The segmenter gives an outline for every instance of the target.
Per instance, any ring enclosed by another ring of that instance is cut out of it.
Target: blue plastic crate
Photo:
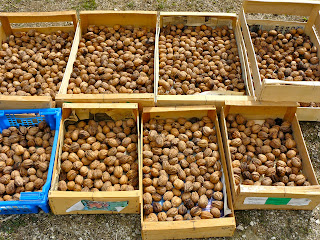
[[[50,188],[54,164],[60,125],[61,117],[61,109],[57,108],[50,108],[46,109],[36,109],[14,110],[0,110],[0,132],[5,129],[11,126],[33,126],[45,120],[49,126],[50,126],[51,130],[55,130],[54,143],[53,143],[50,161],[46,183],[44,185],[41,192],[21,192],[19,201],[4,201],[0,202],[0,214],[17,214],[38,213],[40,207],[44,212],[48,213],[50,209],[48,203],[48,192]]]

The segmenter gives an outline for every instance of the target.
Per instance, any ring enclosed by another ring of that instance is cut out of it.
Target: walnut
[[[202,211],[201,208],[197,207],[199,206],[194,206],[196,207],[193,207],[190,211],[191,216],[195,217],[196,216],[200,216]]]

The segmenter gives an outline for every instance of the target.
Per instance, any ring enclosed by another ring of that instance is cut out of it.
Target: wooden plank
[[[225,103],[226,107],[227,105],[238,106],[267,106],[272,107],[270,106],[280,107],[278,106],[285,107],[297,107],[300,105],[296,102],[281,102],[263,101],[256,101],[252,100],[246,101],[242,101],[226,100]]]
[[[301,121],[320,121],[320,108],[318,107],[298,107],[296,112],[298,120]]]
[[[161,32],[160,25],[160,14],[158,14],[157,17],[156,35],[155,49],[154,56],[154,87],[155,103],[156,105],[158,93],[159,72],[159,44],[160,30]]]
[[[22,109],[43,108],[49,108],[54,107],[54,102],[53,102],[51,97],[49,96],[14,96],[0,95],[0,109]]]
[[[154,106],[154,94],[150,93],[142,93],[124,94],[121,93],[117,94],[57,94],[56,98],[57,106],[61,106],[63,102],[84,103],[137,103],[142,106]]]
[[[229,114],[240,114],[244,115],[247,119],[260,120],[262,120],[268,118],[268,117],[273,118],[283,118],[287,110],[287,107],[277,106],[279,107],[267,106],[263,105],[259,106],[240,106],[233,105],[229,106]]]
[[[10,25],[10,23],[8,17],[5,16],[1,16],[0,14],[0,18],[1,24],[5,33],[7,36],[12,34],[12,29]]]
[[[219,17],[236,18],[238,18],[237,17],[236,13],[231,13],[207,12],[160,12],[160,18],[162,18],[164,16],[194,16],[198,17],[202,16]]]
[[[43,22],[63,22],[72,21],[76,20],[75,22],[75,26],[77,22],[77,13],[74,9],[70,11],[64,11],[42,12],[2,12],[0,13],[0,17],[4,17],[8,18],[9,22],[12,23],[22,23]]]
[[[254,100],[255,99],[251,96],[241,95],[243,96],[231,95],[201,95],[198,94],[194,95],[157,95],[157,101],[156,105],[159,106],[178,106],[185,105],[183,106],[203,105],[215,105],[217,108],[219,113],[221,108],[224,105],[225,101],[235,101],[233,102],[241,101],[245,102],[247,101]]]
[[[214,116],[215,118],[214,122],[216,130],[216,132],[218,143],[219,150],[220,156],[220,161],[222,165],[225,182],[226,191],[228,200],[228,205],[231,210],[232,213],[231,216],[234,216],[234,210],[233,205],[231,188],[229,176],[229,172],[227,164],[227,160],[225,156],[224,146],[222,138],[222,136],[219,124],[218,117],[216,112],[214,112]],[[208,112],[212,111],[213,110],[209,110]],[[209,112],[208,115],[209,117]],[[233,177],[232,180],[233,182]]]
[[[290,15],[309,16],[311,12],[316,10],[317,9],[319,11],[320,2],[316,1],[301,1],[283,0],[277,1],[279,0],[245,0],[242,5],[245,12],[250,13],[264,13],[279,14]]]
[[[240,30],[241,36],[240,40],[239,42],[242,49],[242,55],[244,59],[243,64],[244,67],[246,72],[246,86],[247,94],[252,97],[255,98],[255,94],[253,82],[251,76],[252,75],[249,63],[247,50],[246,49],[243,36],[242,37],[242,32],[240,27],[240,23],[241,22],[237,21],[237,28],[239,32]]]
[[[156,27],[157,19],[157,11],[80,11],[80,16],[82,31],[85,31],[89,25],[102,25],[111,27],[117,24],[124,25],[132,25],[140,27],[144,26],[149,27]]]
[[[74,37],[73,43],[71,49],[67,65],[65,70],[60,88],[58,93],[57,96],[60,94],[66,94],[67,92],[68,85],[70,80],[71,74],[73,70],[74,61],[76,60],[78,48],[81,36],[81,32],[80,23],[78,23]]]
[[[65,214],[106,214],[129,213],[139,213],[139,189],[134,191],[130,191],[124,192],[125,191],[109,192],[81,192],[59,191],[49,191],[49,200],[50,206],[54,214],[58,215]],[[66,210],[81,200],[86,200],[107,202],[122,201],[128,201],[128,206],[123,209],[123,210],[119,212],[115,211],[95,210],[90,211],[86,210],[82,210],[69,212],[66,212]]]
[[[62,107],[64,108],[79,109],[120,109],[136,109],[138,108],[138,104],[134,103],[115,103],[117,104],[111,103],[64,103]]]
[[[241,32],[239,23],[237,19],[233,23],[233,28],[235,35],[236,42],[238,50],[239,57],[241,66],[242,75],[242,79],[244,80],[246,91],[246,95],[251,96],[252,89],[248,81],[246,62],[247,60],[245,56],[245,52],[243,48],[243,37]]]
[[[74,27],[72,26],[50,26],[48,27],[37,27],[19,28],[13,28],[12,31],[13,33],[18,32],[25,31],[23,32],[28,32],[30,30],[34,30],[38,32],[46,34],[50,34],[54,32],[60,31],[69,32],[74,32]]]
[[[0,43],[2,44],[7,38],[7,37],[4,30],[3,26],[1,24],[0,29]]]
[[[144,240],[157,240],[170,239],[193,238],[206,238],[214,236],[217,237],[225,237],[232,236],[234,232],[235,228],[235,219],[231,217],[224,218],[212,219],[207,219],[184,221],[158,222],[142,222],[142,236]]]
[[[296,142],[297,148],[302,159],[302,171],[307,177],[309,182],[313,185],[318,185],[318,182],[309,156],[305,142],[302,133],[297,117],[295,116],[292,122],[292,125],[293,135]],[[320,202],[320,196],[319,198],[319,204]]]
[[[314,26],[318,34],[319,37],[320,31],[320,12],[319,10],[315,19]]]
[[[247,51],[247,55],[248,59],[251,64],[250,67],[252,71],[252,80],[256,97],[259,98],[261,91],[261,82],[260,73],[258,67],[254,49],[250,34],[250,33],[243,9],[241,9],[239,15],[240,24],[242,29],[242,33],[244,40],[245,46]]]
[[[235,182],[234,178],[234,174],[232,168],[232,162],[230,154],[230,148],[228,142],[228,138],[226,122],[225,118],[226,116],[224,107],[223,106],[220,115],[220,122],[221,134],[223,141],[223,146],[225,150],[225,159],[227,167],[227,170],[230,181],[230,185],[233,202],[235,202],[237,198],[237,189],[238,187]]]
[[[195,117],[201,118],[208,115],[208,110],[215,110],[214,106],[207,105],[205,106],[187,106],[167,107],[159,107],[143,108],[143,113],[148,113],[150,114],[150,118],[160,119],[165,118],[171,118],[176,119],[180,117],[191,118],[197,116]]]
[[[306,86],[288,85],[268,84],[264,84],[264,82],[263,82],[261,94],[259,97],[259,100],[268,101],[275,101],[277,102],[285,100],[285,101],[304,102],[319,102],[320,100],[320,95],[318,94],[320,90],[320,86]]]

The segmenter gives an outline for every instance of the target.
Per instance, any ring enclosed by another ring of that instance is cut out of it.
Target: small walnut
[[[199,198],[198,205],[200,208],[205,208],[208,204],[208,199],[206,195],[203,195]]]
[[[159,212],[157,216],[159,221],[166,221],[167,218],[167,214],[164,212]]]
[[[177,215],[178,215],[178,209],[176,208],[170,208],[167,212],[167,216],[169,217],[173,217]]]
[[[202,211],[200,216],[202,220],[203,219],[213,219],[213,216],[210,212],[206,211]]]
[[[158,218],[156,214],[154,213],[149,213],[151,214],[147,215],[145,221],[150,222],[157,222],[158,220]]]
[[[144,214],[148,215],[149,214],[153,212],[153,206],[150,204],[144,204],[143,208]]]
[[[194,206],[196,207],[193,207],[190,211],[191,216],[195,217],[196,216],[200,216],[202,211],[201,208],[197,207],[199,206]]]
[[[220,210],[218,210],[220,209],[216,207],[212,207],[210,210],[210,212],[214,218],[220,218],[221,214]]]

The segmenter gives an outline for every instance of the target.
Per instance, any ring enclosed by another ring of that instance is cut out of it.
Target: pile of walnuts
[[[291,123],[280,119],[267,119],[261,123],[260,121],[248,120],[240,114],[236,115],[229,114],[226,118],[227,122],[229,144],[235,183],[247,185],[284,186],[308,186],[311,184],[307,181],[307,177],[302,174],[302,160],[293,137],[292,132]]]
[[[311,42],[310,37],[305,34],[303,29],[300,28],[296,29],[292,29],[284,34],[280,33],[275,30],[266,31],[260,30],[256,32],[251,32],[252,43],[253,43],[257,61],[260,72],[261,80],[266,79],[277,79],[289,81],[320,81],[320,76],[319,59],[317,55],[317,47]]]
[[[130,191],[138,188],[138,167],[137,158],[138,160],[137,147],[138,139],[136,123],[134,119],[126,119],[128,120],[108,121],[103,121],[97,122],[93,120],[85,121],[80,121],[74,124],[68,126],[64,136],[64,145],[62,146],[61,165],[60,180],[58,184],[58,190],[63,191],[81,191],[86,192],[93,191]]]
[[[168,25],[161,29],[159,41],[159,73],[160,77],[158,91],[159,94],[181,95],[190,95],[201,92],[218,90],[223,91],[229,90],[239,92],[245,92],[245,85],[241,75],[241,65],[237,46],[234,31],[226,26],[214,28],[204,25],[194,27],[178,24],[176,25]]]
[[[20,200],[20,192],[25,192],[40,191],[45,183],[47,178],[48,170],[54,138],[55,131],[50,129],[50,128],[43,120],[38,126],[28,127],[21,126],[19,127],[9,127],[8,129],[4,129],[0,135],[0,201]]]
[[[224,206],[223,197],[222,169],[215,128],[214,124],[209,117],[186,119],[181,117],[177,119],[150,119],[150,121],[144,124],[143,135],[143,210],[146,217],[145,221],[172,221],[220,218]]]
[[[308,102],[310,103],[306,102],[301,102],[299,103],[300,107],[320,107],[320,103],[318,102]]]
[[[74,33],[70,33],[59,31],[49,34],[40,33],[34,30],[31,30],[27,32],[15,32],[9,36],[8,40],[3,43],[0,52],[0,94],[7,95],[30,96],[50,96],[54,99],[60,87],[68,60],[72,44]]]
[[[69,94],[101,94],[124,93],[153,93],[154,61],[155,29],[147,28],[138,28],[130,26],[124,26],[116,25],[112,27],[98,26],[89,26],[86,33],[81,38],[77,55],[67,92]]]

